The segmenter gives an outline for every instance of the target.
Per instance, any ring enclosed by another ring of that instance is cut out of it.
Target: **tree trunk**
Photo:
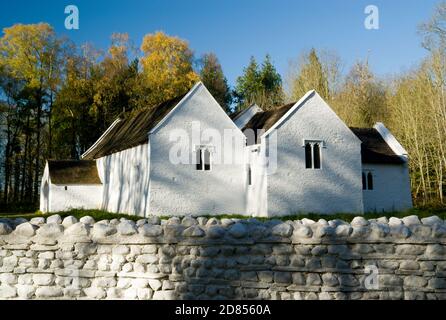
[[[37,122],[36,129],[36,155],[34,181],[34,185],[32,197],[33,202],[36,204],[39,190],[39,183],[38,185],[40,175],[40,171],[41,141],[41,121],[42,105],[43,101],[42,96],[43,93],[41,87],[37,93],[36,102],[37,100],[37,111],[36,118]]]

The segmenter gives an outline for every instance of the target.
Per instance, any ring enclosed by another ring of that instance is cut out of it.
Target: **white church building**
[[[373,128],[349,128],[314,90],[310,92],[297,102],[266,111],[254,105],[229,117],[200,81],[186,94],[149,109],[145,109],[116,120],[82,156],[82,160],[47,160],[41,184],[40,210],[44,212],[64,211],[75,208],[98,209],[140,216],[156,215],[163,216],[238,214],[259,217],[283,216],[304,213],[357,213],[407,210],[412,207],[407,152],[383,124],[378,122]]]

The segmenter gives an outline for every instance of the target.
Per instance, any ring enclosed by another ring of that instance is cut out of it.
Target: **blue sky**
[[[370,64],[376,73],[383,76],[410,69],[425,56],[426,52],[420,45],[421,40],[417,33],[417,26],[429,18],[439,0],[252,0],[153,0],[149,1],[135,0],[118,1],[114,0],[72,0],[68,1],[54,0],[42,0],[38,1],[22,0],[7,1],[1,0],[0,25],[2,29],[17,23],[49,22],[60,35],[66,35],[76,43],[92,42],[95,46],[106,49],[110,42],[110,35],[114,32],[127,32],[138,47],[144,35],[158,30],[187,39],[197,56],[210,51],[215,52],[219,58],[230,84],[234,84],[236,77],[241,74],[252,54],[260,61],[269,52],[279,72],[285,77],[290,59],[296,58],[301,52],[312,47],[334,51],[343,59],[345,72],[356,61],[369,56]],[[70,4],[78,5],[80,13],[80,30],[69,30],[64,29],[64,7]],[[380,30],[368,30],[364,28],[365,7],[371,4],[378,6],[380,13]]]

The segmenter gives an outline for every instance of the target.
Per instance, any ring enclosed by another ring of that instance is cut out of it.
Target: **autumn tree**
[[[141,58],[143,86],[145,90],[146,106],[154,105],[175,97],[186,92],[199,80],[199,76],[193,71],[193,52],[189,47],[187,42],[177,37],[169,36],[162,32],[157,32],[154,34],[148,34],[143,39],[141,50],[144,56]]]
[[[86,150],[100,133],[100,129],[96,127],[98,122],[91,111],[93,105],[96,92],[96,83],[101,81],[96,64],[90,64],[87,57],[82,55],[73,55],[67,59],[66,77],[64,82],[57,95],[53,110],[55,151],[56,157],[60,159],[79,159],[80,155]]]
[[[203,55],[200,62],[200,72],[199,70],[200,79],[216,100],[228,114],[231,110],[230,108],[231,106],[232,98],[229,86],[223,72],[221,65],[218,60],[217,56],[213,53],[209,53]]]
[[[95,76],[100,81],[95,81],[94,86],[95,93],[93,103],[91,107],[91,113],[96,117],[99,130],[104,131],[116,118],[120,114],[126,111],[130,111],[135,108],[137,104],[134,99],[135,93],[138,89],[137,87],[140,83],[137,78],[139,77],[138,70],[138,60],[129,61],[129,53],[132,49],[132,45],[127,34],[113,34],[111,38],[111,45],[106,56],[95,68]]]
[[[61,75],[60,71],[63,70],[63,62],[61,52],[63,41],[56,36],[52,27],[44,23],[27,25],[17,24],[3,30],[4,35],[0,40],[0,66],[9,79],[25,84],[25,88],[29,94],[27,106],[33,109],[32,120],[35,124],[35,135],[34,154],[28,159],[33,159],[34,163],[34,173],[32,197],[36,202],[39,189],[39,181],[42,169],[42,161],[48,154],[42,151],[42,138],[46,113],[51,110],[54,94],[60,81]],[[49,144],[51,147],[51,134],[49,137]],[[51,123],[51,117],[48,122]]]
[[[382,82],[377,79],[370,69],[367,61],[363,62],[357,62],[351,69],[345,80],[341,90],[332,100],[332,106],[335,110],[348,125],[358,127],[371,127],[378,121],[383,121],[387,115],[387,92]]]
[[[311,51],[307,54],[302,55],[297,62],[292,62],[290,67],[289,76],[290,96],[292,100],[298,100],[311,90],[316,90],[322,97],[328,101],[331,96],[329,81],[329,75],[328,73],[330,65],[328,64],[324,65],[317,53],[315,49],[311,49]]]
[[[446,2],[442,0],[436,7],[433,14],[430,19],[426,22],[422,23],[419,27],[419,32],[423,37],[423,41],[422,43],[423,47],[430,51],[445,49],[446,47]]]

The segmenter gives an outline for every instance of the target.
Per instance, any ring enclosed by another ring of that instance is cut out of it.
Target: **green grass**
[[[85,216],[89,216],[93,217],[96,221],[116,219],[125,218],[131,220],[138,221],[141,217],[127,215],[125,214],[115,214],[100,210],[91,210],[73,209],[73,210],[61,212],[52,213],[44,214],[39,211],[32,213],[14,213],[10,214],[6,213],[0,213],[0,218],[8,218],[12,219],[19,218],[24,218],[29,220],[36,217],[48,217],[55,214],[59,214],[63,218],[69,216],[73,216],[79,219]]]
[[[426,217],[437,215],[442,219],[446,220],[446,208],[416,208],[403,212],[373,213],[367,213],[363,215],[366,219],[370,219],[382,217],[398,217],[400,218],[411,215],[417,215],[420,219]],[[116,219],[124,218],[135,221],[141,219],[141,217],[127,215],[125,214],[115,214],[100,210],[87,210],[76,209],[64,212],[56,212],[63,218],[70,215],[79,219],[84,216],[92,216],[96,221]],[[259,220],[264,221],[274,219],[278,219],[284,221],[308,218],[316,221],[320,219],[330,220],[337,219],[343,220],[349,222],[355,217],[361,214],[335,214],[331,215],[315,214],[306,214],[287,216],[275,218],[256,218]],[[39,211],[32,213],[0,213],[0,218],[22,218],[31,219],[35,217],[47,217],[57,213],[43,214]],[[238,215],[220,215],[216,218],[228,218],[249,219],[249,217]],[[206,218],[215,217],[210,215],[205,215]],[[161,217],[161,219],[168,219],[168,216]]]

